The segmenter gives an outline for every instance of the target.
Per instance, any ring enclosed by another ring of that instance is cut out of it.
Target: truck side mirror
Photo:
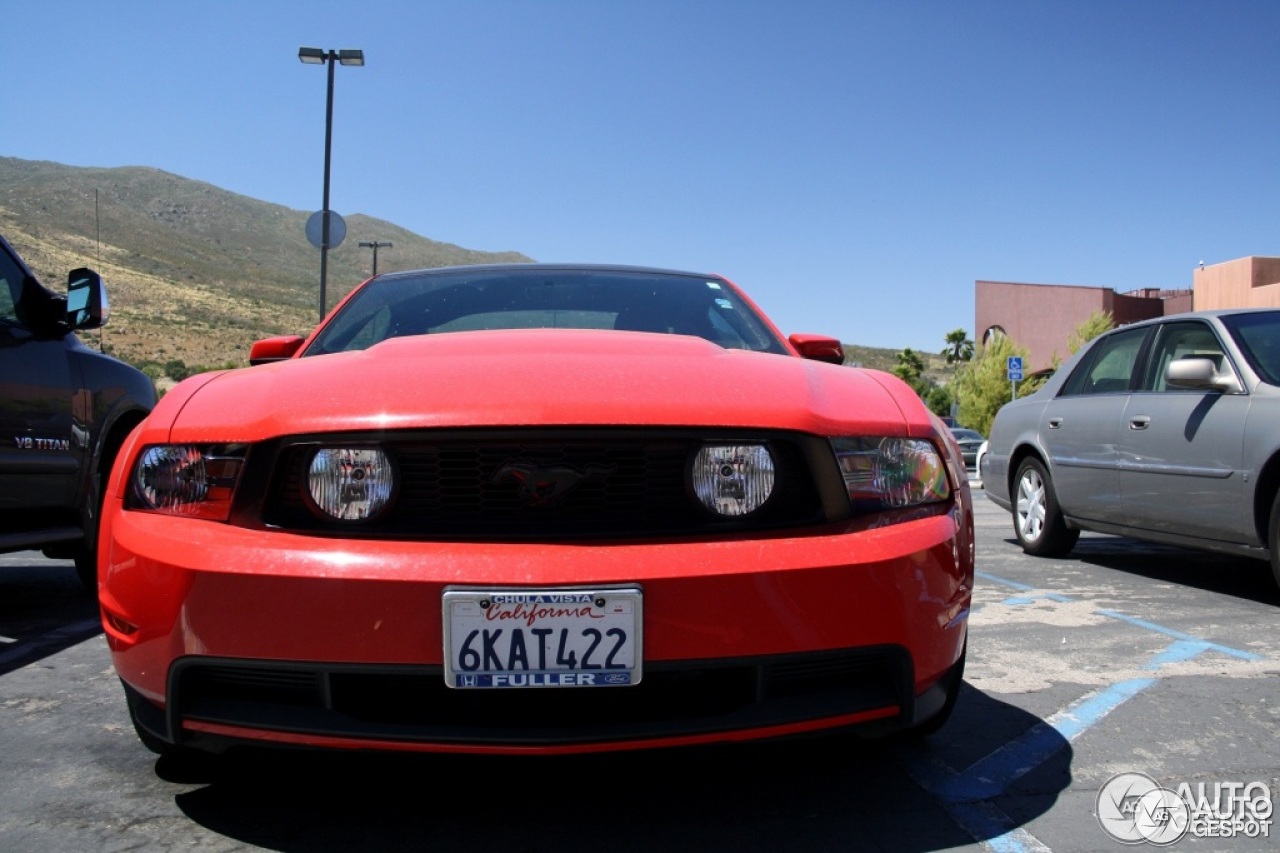
[[[71,271],[68,276],[66,311],[66,323],[72,329],[96,329],[106,324],[109,312],[107,296],[100,275],[89,268],[78,268]]]

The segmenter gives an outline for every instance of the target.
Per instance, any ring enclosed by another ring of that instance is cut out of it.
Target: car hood
[[[300,358],[239,370],[193,377],[166,394],[147,426],[170,431],[170,441],[247,441],[282,435],[352,430],[486,426],[587,425],[736,426],[801,430],[818,434],[933,434],[931,416],[907,385],[889,374],[825,364],[796,357],[729,350],[695,337],[584,330],[479,331],[392,339],[363,351]]]

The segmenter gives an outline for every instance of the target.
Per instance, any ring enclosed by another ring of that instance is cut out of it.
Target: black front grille
[[[526,430],[398,434],[294,439],[280,447],[262,519],[268,525],[287,529],[372,538],[534,539],[682,535],[817,524],[830,520],[808,459],[832,456],[820,439],[787,434],[751,434],[750,440],[766,440],[777,465],[774,497],[761,510],[745,520],[721,519],[704,510],[687,489],[687,469],[691,459],[707,438],[732,440],[741,436],[695,434],[688,431],[564,431]],[[317,445],[375,443],[392,454],[400,486],[389,513],[359,525],[338,525],[311,510],[306,495],[306,469]],[[570,488],[529,489],[528,481],[536,476],[548,481],[563,473]],[[825,475],[838,477],[833,461]]]
[[[183,719],[313,735],[438,743],[549,744],[666,737],[787,724],[893,707],[897,723],[912,718],[912,670],[908,654],[899,646],[880,647],[741,660],[649,664],[639,685],[626,687],[459,690],[446,687],[440,667],[386,667],[259,662],[188,658],[177,663],[171,673],[169,723],[178,732]]]

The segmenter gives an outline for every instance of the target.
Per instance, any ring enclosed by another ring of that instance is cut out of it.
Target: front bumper
[[[973,571],[971,543],[958,509],[885,526],[845,527],[808,535],[708,541],[550,545],[354,541],[285,534],[122,510],[116,504],[105,517],[100,596],[108,642],[138,723],[162,741],[195,745],[245,740],[332,747],[508,752],[616,749],[774,736],[862,724],[898,729],[922,721],[941,706],[941,686],[964,649]],[[447,585],[540,587],[621,584],[639,585],[644,594],[644,680],[636,687],[474,692],[444,687],[441,594]]]

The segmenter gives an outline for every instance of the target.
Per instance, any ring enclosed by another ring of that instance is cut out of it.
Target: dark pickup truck
[[[73,331],[101,327],[107,320],[107,299],[99,274],[83,268],[70,271],[65,298],[44,288],[6,240],[0,235],[0,553],[38,548],[52,558],[73,559],[82,582],[96,591],[95,553],[102,494],[116,453],[128,433],[156,404],[155,384],[137,369],[83,345]]]

